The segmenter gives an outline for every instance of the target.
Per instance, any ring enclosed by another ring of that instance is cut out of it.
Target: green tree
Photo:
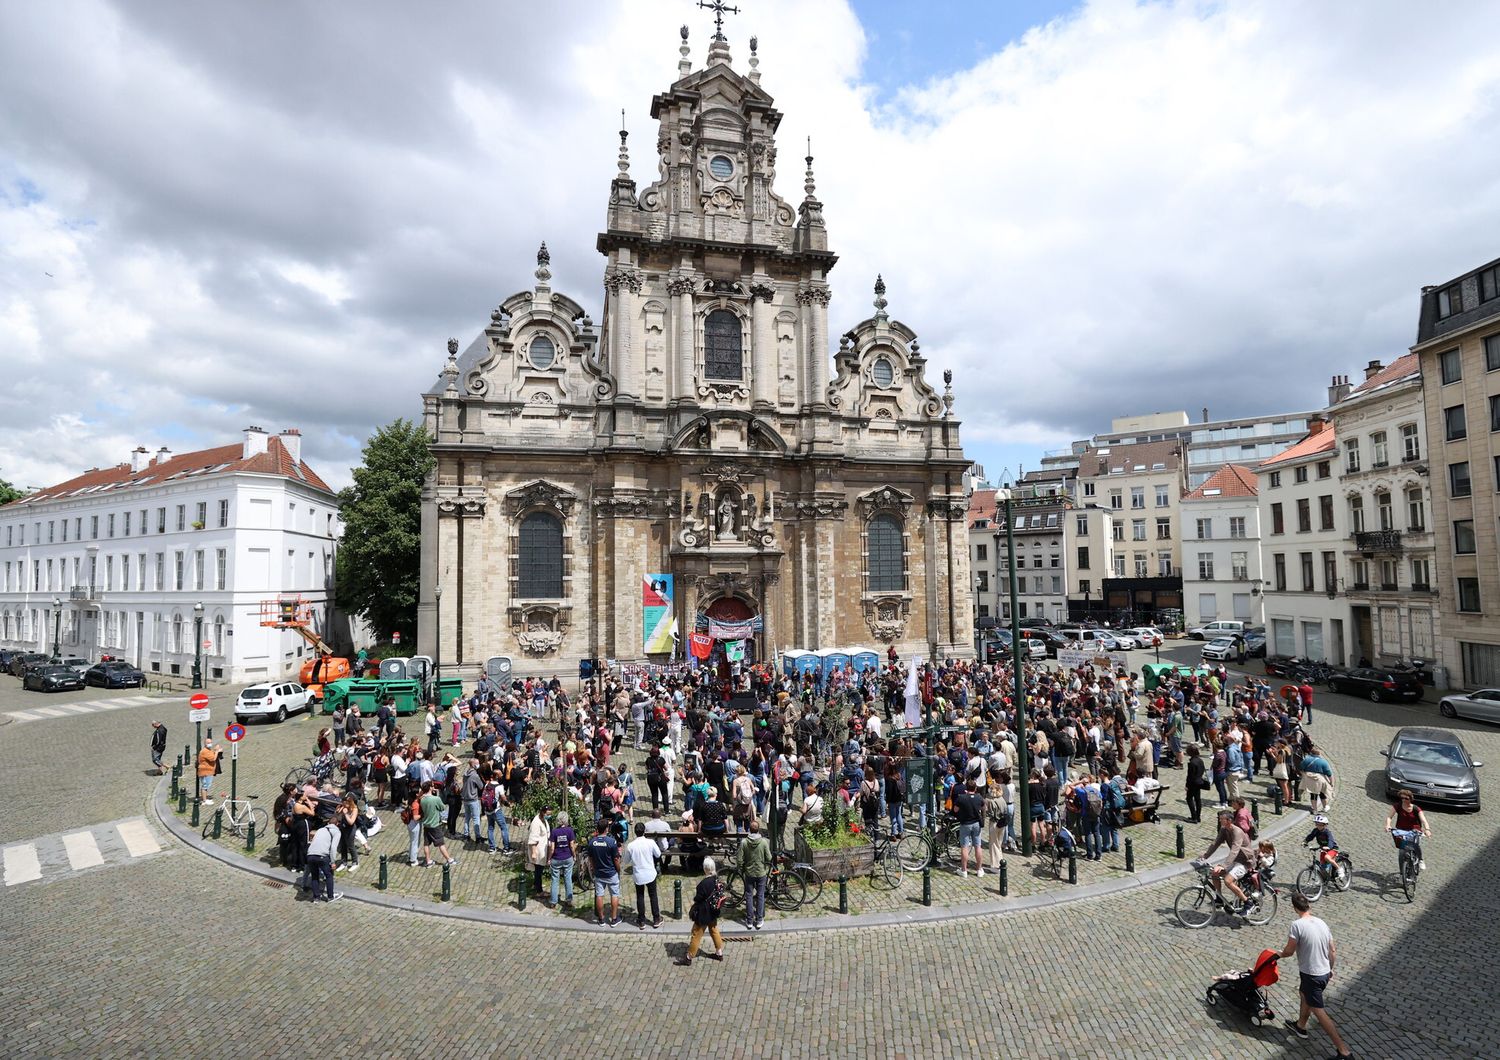
[[[377,430],[364,447],[362,465],[353,469],[353,485],[339,493],[344,532],[337,562],[337,599],[342,610],[367,619],[381,641],[398,629],[406,643],[414,645],[419,594],[421,495],[424,480],[434,465],[424,430],[404,418]]]
[[[6,480],[0,478],[0,505],[8,504],[25,496],[25,492],[16,488],[13,484]]]

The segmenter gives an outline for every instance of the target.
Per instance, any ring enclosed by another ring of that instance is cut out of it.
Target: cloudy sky
[[[784,160],[811,137],[832,246],[841,254],[830,313],[834,336],[868,314],[874,273],[885,274],[891,313],[918,330],[933,373],[953,367],[968,449],[994,473],[1107,426],[1111,416],[1178,408],[1227,416],[1318,407],[1329,376],[1397,355],[1414,339],[1418,290],[1500,255],[1500,4],[1452,4],[1446,17],[1409,2],[1000,2],[937,4],[827,0],[740,0],[727,30],[740,69],[758,33],[764,85],[781,109]],[[372,426],[419,411],[417,396],[439,370],[450,334],[467,343],[502,298],[529,285],[537,242],[551,247],[556,286],[599,313],[603,262],[592,247],[603,217],[623,106],[642,185],[652,176],[650,98],[675,78],[679,23],[691,25],[694,60],[703,59],[713,20],[686,0],[287,3],[51,1],[0,5],[0,349],[7,385],[0,392],[0,476],[27,487],[123,460],[133,447],[218,445],[248,424],[302,428],[310,461],[340,485]],[[800,199],[798,166],[781,166],[780,192]]]

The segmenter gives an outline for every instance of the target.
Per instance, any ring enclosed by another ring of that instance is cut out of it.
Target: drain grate
[[[283,882],[271,879],[263,879],[262,881],[263,885],[273,889],[284,889],[290,885]]]

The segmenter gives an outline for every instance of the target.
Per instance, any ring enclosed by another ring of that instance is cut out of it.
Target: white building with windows
[[[1263,592],[1268,654],[1298,655],[1348,666],[1350,609],[1341,564],[1349,539],[1341,497],[1344,488],[1337,476],[1338,445],[1334,428],[1324,419],[1314,418],[1306,437],[1256,468],[1265,583]]]
[[[300,596],[311,609],[313,629],[336,646],[348,643],[349,631],[333,615],[335,549],[342,529],[335,494],[300,457],[300,433],[292,429],[275,436],[251,426],[240,443],[180,455],[136,449],[127,463],[87,472],[0,508],[0,645],[16,648],[81,655],[95,660],[104,654],[126,659],[150,675],[188,676],[200,649],[205,680],[236,683],[295,674],[310,648],[297,632],[260,626],[262,602],[286,595]],[[194,628],[201,603],[201,640]]]
[[[1230,463],[1182,498],[1185,618],[1189,627],[1221,619],[1235,619],[1256,627],[1263,623],[1261,543],[1258,487],[1255,472],[1243,466]]]

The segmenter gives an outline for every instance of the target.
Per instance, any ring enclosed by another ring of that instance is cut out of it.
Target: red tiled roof
[[[995,489],[976,489],[970,494],[967,516],[967,525],[972,530],[979,520],[988,520],[990,526],[995,525],[997,505]]]
[[[277,475],[332,493],[331,489],[305,462],[294,461],[278,435],[268,437],[268,451],[244,458],[242,442],[183,454],[170,454],[160,463],[151,463],[138,472],[132,472],[129,462],[102,469],[93,469],[64,482],[44,488],[16,501],[13,505],[23,505],[79,495],[81,490],[90,490],[92,495],[180,479],[189,475],[224,474],[242,472]],[[98,488],[109,486],[108,492]]]
[[[1350,391],[1350,396],[1367,392],[1409,376],[1418,374],[1420,370],[1418,354],[1408,353],[1398,358],[1378,373]]]
[[[1333,451],[1336,445],[1334,425],[1330,424],[1316,432],[1310,433],[1287,449],[1265,461],[1259,466],[1258,470],[1264,470],[1275,465],[1327,452]]]
[[[1258,483],[1254,472],[1242,465],[1228,464],[1215,473],[1197,488],[1184,496],[1183,501],[1202,500],[1214,500],[1237,497],[1254,497],[1258,495]],[[1206,492],[1210,490],[1218,491],[1211,495]]]

